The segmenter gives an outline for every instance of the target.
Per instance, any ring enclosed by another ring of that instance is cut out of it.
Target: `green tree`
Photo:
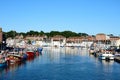
[[[44,35],[45,33],[42,31],[39,32],[40,35]]]
[[[18,33],[18,35],[22,35],[25,39],[26,36],[26,33],[22,32]]]
[[[26,43],[31,44],[32,43],[31,40],[27,40],[29,41]]]
[[[59,31],[51,31],[50,34],[51,38],[52,37],[56,35],[61,35]]]
[[[86,33],[78,33],[79,36],[88,36],[88,34]]]
[[[4,32],[6,38],[11,37],[13,38],[17,35],[23,35],[23,37],[26,37],[28,35],[33,36],[31,35],[35,36],[36,34],[36,36],[41,35],[46,35],[48,37],[52,37],[56,35],[61,35],[67,38],[70,37],[83,36],[88,36],[88,34],[84,33],[78,33],[70,31],[61,31],[63,32],[56,31],[46,32],[46,33],[42,31],[39,31],[41,32],[31,30],[25,33],[23,32],[18,33],[15,31],[12,30],[8,32]]]
[[[64,31],[60,33],[62,34],[60,35],[62,35],[67,38],[70,37],[80,36],[76,33],[71,31]]]
[[[7,33],[7,37],[15,38],[15,37],[17,34],[17,32],[12,30],[8,32]]]

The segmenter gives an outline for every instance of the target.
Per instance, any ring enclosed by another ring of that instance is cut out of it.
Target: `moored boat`
[[[100,59],[105,60],[114,60],[114,56],[111,52],[105,51],[105,52],[100,54],[99,57]]]
[[[41,47],[37,48],[38,53],[40,53],[41,55],[43,48],[39,48]]]
[[[7,66],[7,61],[6,60],[2,60],[1,62],[0,60],[0,68],[3,67]]]
[[[7,59],[10,63],[14,63],[21,62],[21,59],[23,59],[19,56],[13,55],[9,55],[7,58]]]
[[[4,67],[7,66],[7,61],[6,61],[5,57],[3,57],[0,53],[0,67]]]
[[[21,61],[21,59],[22,59],[20,54],[18,53],[20,52],[16,52],[12,51],[14,52],[10,52],[7,54],[7,58],[8,62],[12,63],[16,63]]]
[[[22,61],[28,60],[26,59],[28,58],[27,54],[23,53],[22,57]]]
[[[26,51],[26,53],[29,59],[30,58],[34,58],[35,54],[34,51],[30,50],[32,51],[28,50],[30,51]]]

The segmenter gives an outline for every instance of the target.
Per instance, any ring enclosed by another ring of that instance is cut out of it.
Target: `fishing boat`
[[[10,51],[7,55],[7,58],[8,62],[12,63],[16,63],[21,61],[21,59],[22,59],[20,54],[17,52],[13,52],[15,51],[11,52]]]
[[[21,57],[20,57],[13,55],[9,55],[8,57],[8,61],[11,63],[16,63],[21,61]]]
[[[33,50],[32,49],[28,49],[26,52],[27,55],[29,59],[32,58],[34,58],[35,54]]]

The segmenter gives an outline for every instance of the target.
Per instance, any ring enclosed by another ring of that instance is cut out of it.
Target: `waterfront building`
[[[105,41],[106,39],[106,34],[102,33],[100,33],[96,35],[96,40],[99,41]]]
[[[95,37],[91,36],[86,36],[83,38],[83,42],[82,40],[81,46],[86,47],[87,48],[91,46],[95,40]]]
[[[14,45],[15,40],[11,38],[7,38],[6,42],[7,44],[7,48],[8,46],[11,47]]]
[[[66,46],[70,47],[71,46],[80,46],[80,44],[83,40],[83,37],[70,37],[66,39]]]
[[[25,38],[21,35],[16,36],[14,39],[10,38],[7,39],[7,45],[12,46],[17,46],[25,44],[30,44],[38,46],[48,47],[49,46],[54,47],[52,46],[56,47],[54,46],[58,47],[63,46],[69,46],[67,47],[72,46],[79,46],[77,47],[81,46],[86,47],[90,47],[93,43],[97,44],[95,46],[97,45],[102,47],[107,45],[111,43],[111,46],[116,46],[117,42],[116,41],[120,39],[119,37],[115,36],[107,36],[107,35],[103,33],[100,33],[95,36],[83,36],[71,37],[65,38],[64,36],[60,35],[58,35],[51,37],[48,38],[48,37],[44,35],[40,36],[42,35],[29,35],[25,37]],[[2,30],[1,31],[2,33]]]
[[[51,37],[51,46],[57,47],[64,46],[65,46],[66,40],[67,39],[63,36],[61,35],[58,35]]]
[[[25,37],[25,39],[33,41],[40,40],[38,41],[43,41],[44,39],[45,37],[46,39],[46,36],[42,36],[38,35],[40,36],[33,35],[29,35]]]
[[[116,36],[110,36],[111,46],[118,46],[120,37]]]
[[[96,42],[99,44],[110,44],[110,37],[103,33],[100,33],[96,35]]]
[[[118,39],[117,41],[116,39],[115,46],[117,46],[119,49],[120,47],[120,39]]]
[[[40,35],[36,36],[38,35],[29,35],[24,38],[29,41],[34,42],[34,45],[38,45],[42,46],[42,42],[43,44],[44,42],[47,38],[47,36],[43,35],[42,36]],[[37,44],[36,42],[37,40]]]
[[[82,36],[80,37],[70,37],[66,39],[66,46],[79,46],[77,47],[81,46],[83,47],[87,47],[91,46],[91,45],[95,39],[94,37],[90,36],[85,36],[87,37]]]
[[[95,36],[86,36],[87,41],[92,42],[94,42],[96,40]]]

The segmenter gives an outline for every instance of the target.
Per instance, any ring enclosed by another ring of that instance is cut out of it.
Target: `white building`
[[[115,46],[119,47],[120,45],[120,39],[118,40],[116,40]]]
[[[57,35],[51,38],[51,46],[56,47],[64,46],[66,42],[66,38],[60,35]]]

